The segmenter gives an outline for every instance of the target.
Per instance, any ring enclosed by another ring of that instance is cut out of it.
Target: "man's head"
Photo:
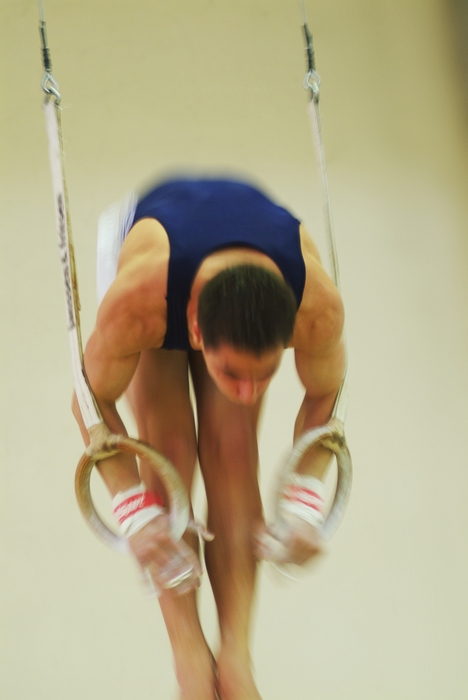
[[[240,265],[223,270],[205,284],[198,301],[198,323],[205,348],[213,350],[224,344],[259,357],[266,352],[287,346],[293,333],[296,311],[296,302],[292,291],[278,275],[262,267],[251,265]]]
[[[292,338],[297,307],[294,295],[286,283],[275,273],[258,266],[250,265],[239,265],[222,271],[205,284],[198,301],[197,321],[201,337],[201,344],[208,370],[218,387],[228,398],[243,403],[254,403],[255,397],[264,392],[280,361],[283,350]]]

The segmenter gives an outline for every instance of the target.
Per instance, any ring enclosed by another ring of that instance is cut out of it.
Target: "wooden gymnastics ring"
[[[302,457],[314,445],[321,444],[335,454],[337,465],[337,482],[332,505],[321,530],[322,537],[326,540],[330,539],[338,528],[343,518],[351,492],[352,474],[352,465],[351,456],[346,443],[343,423],[336,418],[332,418],[327,424],[307,431],[297,440],[285,465],[280,476],[280,481],[275,508],[277,516],[279,518],[279,509],[280,497],[285,483],[290,475],[294,473]]]
[[[85,520],[91,529],[100,540],[115,550],[122,552],[128,552],[128,541],[115,533],[104,523],[96,510],[91,496],[90,481],[92,471],[97,461],[121,452],[132,454],[148,462],[160,478],[165,487],[169,502],[169,518],[171,535],[175,541],[180,540],[186,529],[189,522],[189,503],[186,491],[179,475],[170,461],[161,454],[143,442],[124,436],[111,434],[103,423],[90,429],[90,435],[94,431],[90,445],[79,461],[75,476],[75,492],[79,508]]]

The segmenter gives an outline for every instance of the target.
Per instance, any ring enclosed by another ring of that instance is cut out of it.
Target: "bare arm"
[[[114,283],[103,301],[99,311],[95,328],[86,346],[84,361],[87,376],[105,423],[112,433],[126,434],[125,427],[117,411],[116,402],[128,387],[138,365],[141,350],[158,343],[158,326],[157,315],[147,308],[148,298],[146,294],[142,296],[126,284],[126,277],[124,273]],[[171,588],[179,595],[198,587],[201,569],[197,556],[183,540],[176,542],[171,537],[167,515],[163,513],[155,517],[129,537],[130,547],[142,570],[147,570],[152,578],[157,590]],[[99,470],[112,496],[140,484],[140,479],[136,461],[132,455],[121,453],[98,462]],[[77,401],[74,396],[73,409],[85,442],[89,443],[89,436],[83,422]]]
[[[304,325],[299,329],[295,353],[296,366],[299,377],[305,389],[305,395],[295,423],[295,439],[308,430],[325,424],[330,419],[335,400],[345,372],[345,352],[342,338],[343,320],[343,311],[341,301],[337,292],[332,290],[329,298],[324,305],[322,313],[313,318],[310,323],[306,316]],[[288,512],[283,511],[279,521],[271,527],[260,526],[255,537],[256,552],[259,557],[281,562],[302,564],[322,551],[322,544],[320,532],[320,519],[304,517],[303,509],[292,510],[288,507]],[[296,470],[298,474],[322,480],[325,475],[331,459],[331,453],[322,446],[315,446],[304,455]],[[310,480],[304,479],[304,488],[318,491],[316,486],[310,486]]]
[[[294,439],[313,428],[326,424],[330,418],[336,397],[345,373],[346,359],[343,339],[344,311],[341,297],[337,289],[320,264],[314,264],[311,277],[316,281],[306,302],[308,306],[304,312],[299,311],[294,339],[296,370],[305,390],[305,395],[295,423]],[[329,453],[324,448],[310,451],[299,466],[298,472],[322,478],[329,460]]]
[[[152,225],[158,222],[145,223],[146,228],[136,230],[140,223],[130,233],[123,246],[120,258],[118,274],[105,296],[99,309],[95,327],[84,352],[84,364],[88,379],[105,423],[113,434],[127,434],[116,408],[116,402],[128,387],[137,367],[141,351],[148,347],[157,346],[164,332],[161,322],[165,320],[157,301],[163,296],[155,282],[155,266],[153,261],[159,259],[158,251],[155,247]],[[135,460],[131,456],[122,454],[99,462],[99,469],[112,495],[137,483],[138,477]],[[85,443],[90,441],[75,398],[73,404],[73,412],[79,424]]]
[[[305,388],[305,395],[295,423],[294,439],[296,439],[308,430],[326,424],[330,418],[334,403],[344,375],[346,363],[344,345],[341,339],[337,344],[322,356],[315,356],[296,350],[295,356],[298,375]],[[330,458],[329,451],[320,447],[312,449],[305,455],[298,468],[298,473],[310,474],[319,478],[324,477]]]
[[[126,429],[116,407],[116,402],[128,386],[132,378],[139,360],[139,352],[123,357],[118,357],[109,352],[103,330],[98,323],[87,344],[84,356],[84,362],[87,376],[103,418],[104,422],[112,433],[127,435]],[[139,476],[135,460],[131,455],[122,453],[101,461],[98,465],[99,470],[112,496],[139,483]],[[81,415],[77,400],[75,395],[73,399],[73,412],[78,423],[85,443],[89,444],[89,437]]]

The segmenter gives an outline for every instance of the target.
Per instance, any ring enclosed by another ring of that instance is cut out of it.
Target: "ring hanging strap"
[[[63,144],[61,128],[60,107],[61,98],[57,83],[52,74],[52,64],[47,43],[45,18],[42,1],[39,2],[40,20],[39,30],[41,35],[44,74],[41,84],[46,96],[44,103],[50,162],[60,257],[63,275],[67,315],[67,322],[74,386],[81,413],[87,430],[103,422],[96,402],[86,378],[84,369],[80,322],[80,306],[74,252],[70,222],[67,191],[64,172]]]
[[[310,92],[310,99],[307,110],[320,173],[322,188],[325,229],[332,277],[338,290],[340,290],[340,279],[330,200],[324,145],[322,134],[319,102],[320,92],[320,77],[316,71],[312,35],[308,27],[305,9],[304,0],[301,0],[303,19],[303,28],[306,45],[308,71],[304,80],[304,87]],[[331,417],[344,424],[346,416],[348,393],[346,370],[336,398]]]
[[[79,313],[80,307],[73,245],[72,240],[67,198],[66,185],[64,178],[62,140],[61,136],[60,109],[55,95],[55,99],[47,99],[44,105],[49,147],[49,154],[52,178],[58,236],[58,243],[62,268],[66,302],[67,318],[67,324],[74,385],[83,420],[88,431],[92,427],[101,423],[102,419],[84,373],[80,321]]]

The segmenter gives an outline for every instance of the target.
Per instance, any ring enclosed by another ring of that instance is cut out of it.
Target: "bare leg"
[[[190,494],[197,454],[196,439],[193,414],[189,398],[187,353],[159,350],[147,350],[142,353],[139,365],[127,395],[136,419],[140,437],[165,455],[177,468],[187,489]],[[195,593],[178,596],[167,590],[160,598],[161,607],[173,651],[177,678],[180,688],[182,700],[215,700],[215,679],[212,666],[212,658],[199,621]],[[143,479],[148,487],[160,490],[161,486],[150,467],[142,463],[141,472]],[[189,544],[197,546],[193,537]]]
[[[204,478],[208,504],[208,527],[215,535],[214,541],[206,544],[206,561],[218,612],[221,642],[218,664],[220,695],[222,700],[261,700],[252,676],[249,642],[257,563],[253,553],[252,542],[253,523],[263,516],[257,476],[258,454],[256,431],[260,407],[260,401],[253,407],[234,405],[220,393],[207,373],[202,355],[191,355],[191,366],[197,400],[199,423],[198,442],[200,463]]]

